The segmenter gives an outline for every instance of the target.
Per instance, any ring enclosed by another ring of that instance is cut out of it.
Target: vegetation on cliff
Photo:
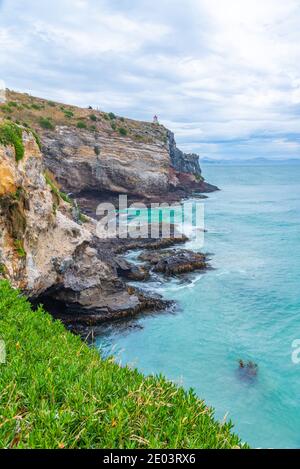
[[[56,126],[67,126],[92,132],[99,131],[106,134],[124,137],[127,136],[136,142],[149,143],[159,141],[165,144],[167,137],[166,129],[163,126],[149,122],[142,122],[117,116],[111,112],[106,112],[90,108],[86,109],[70,105],[63,104],[31,96],[25,93],[19,93],[9,90],[6,91],[7,102],[0,105],[0,118],[8,119],[16,123],[24,126],[28,126],[38,132],[43,130],[54,131]]]
[[[15,155],[16,161],[20,161],[24,155],[24,146],[22,138],[22,131],[21,127],[14,123],[9,121],[5,121],[0,123],[0,144],[7,146],[13,146],[15,150]]]
[[[8,119],[0,122],[0,144],[7,146],[13,146],[15,151],[15,157],[17,162],[23,159],[25,151],[23,139],[23,131],[31,132],[40,150],[42,145],[38,134],[35,130],[30,128],[28,124],[21,126],[17,123],[13,122]]]
[[[17,291],[12,289],[6,281],[0,281],[0,338],[6,342],[6,363],[0,364],[1,405],[0,446],[15,448],[223,448],[242,447],[239,438],[231,433],[232,427],[230,423],[219,423],[214,420],[212,410],[196,397],[193,391],[186,391],[170,383],[160,376],[146,378],[136,370],[120,367],[113,359],[101,360],[97,350],[89,348],[80,338],[69,333],[60,322],[54,320],[40,308],[34,312],[24,297]]]

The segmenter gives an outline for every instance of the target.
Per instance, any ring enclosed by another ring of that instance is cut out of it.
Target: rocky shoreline
[[[167,279],[171,277],[179,277],[185,274],[197,271],[205,273],[210,267],[206,255],[182,248],[174,247],[187,241],[187,237],[180,240],[172,238],[159,240],[143,239],[133,241],[129,240],[114,240],[111,247],[108,241],[105,248],[106,255],[110,252],[112,264],[115,268],[120,284],[120,292],[112,295],[108,302],[107,296],[105,305],[91,299],[89,305],[84,307],[82,303],[76,301],[76,295],[72,292],[68,292],[60,289],[46,292],[35,300],[35,304],[42,303],[46,309],[68,326],[84,326],[89,327],[126,318],[132,318],[142,313],[152,312],[159,312],[165,310],[169,310],[174,307],[174,303],[163,299],[163,297],[152,292],[150,294],[143,291],[143,283],[152,279],[153,274],[161,274]],[[124,256],[134,250],[140,251],[142,248],[142,253],[137,256],[139,263],[130,262]],[[140,282],[141,288],[131,286],[131,282],[136,283]],[[127,292],[122,296],[122,289]]]
[[[66,115],[66,107],[55,103],[51,107],[51,130],[40,127],[41,117],[36,120],[35,111],[47,107],[47,102],[37,98],[10,92],[17,105],[13,106],[10,120],[0,120],[0,278],[8,279],[13,287],[18,288],[35,303],[41,302],[55,315],[59,316],[64,322],[90,325],[132,316],[145,311],[156,311],[170,308],[170,303],[154,295],[147,295],[127,283],[131,281],[146,282],[154,272],[166,276],[176,276],[196,270],[203,271],[209,267],[205,255],[176,247],[188,241],[185,236],[177,237],[173,225],[169,238],[123,239],[102,239],[97,236],[96,208],[99,201],[112,202],[121,194],[127,194],[129,202],[137,201],[146,203],[178,201],[191,196],[204,197],[203,193],[218,189],[205,182],[200,169],[198,156],[185,154],[177,148],[173,134],[162,126],[113,117],[113,127],[109,117],[101,112],[93,112],[93,129],[88,128],[91,110],[69,107],[67,116],[74,115],[74,124],[69,117],[65,123],[61,115]],[[22,119],[28,118],[34,130],[12,122],[13,113],[18,113],[22,107]],[[132,265],[123,256],[131,250],[142,251],[139,261],[142,265]],[[124,137],[118,134],[114,129],[119,120],[122,125]],[[79,119],[85,123],[79,128],[75,124]]]

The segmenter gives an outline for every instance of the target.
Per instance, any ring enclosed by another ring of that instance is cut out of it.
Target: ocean
[[[162,373],[169,379],[187,388],[194,388],[199,397],[215,408],[216,419],[233,421],[235,430],[244,441],[257,448],[300,448],[300,365],[292,362],[292,342],[300,337],[300,165],[278,165],[207,165],[203,166],[203,174],[208,181],[219,186],[222,191],[211,194],[205,202],[205,242],[201,250],[209,254],[212,269],[203,274],[195,273],[180,279],[163,280],[159,279],[141,285],[147,290],[156,292],[177,302],[176,311],[147,315],[132,321],[107,327],[96,337],[96,343],[103,355],[114,354],[121,363],[136,367],[145,374]],[[251,360],[258,365],[257,375],[248,378],[239,372],[238,359]],[[198,242],[191,240],[185,247],[199,251]]]

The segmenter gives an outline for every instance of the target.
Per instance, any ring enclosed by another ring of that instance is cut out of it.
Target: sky
[[[67,103],[83,106],[90,105],[136,119],[151,120],[156,113],[161,123],[174,131],[180,148],[188,152],[197,152],[203,157],[219,159],[244,159],[260,157],[275,158],[300,158],[300,0],[62,0],[0,0],[0,78],[8,88]]]

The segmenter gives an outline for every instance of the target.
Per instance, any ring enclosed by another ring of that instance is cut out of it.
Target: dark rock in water
[[[189,250],[162,250],[157,252],[144,252],[139,256],[139,260],[146,262],[151,266],[154,272],[163,273],[166,275],[177,275],[198,270],[204,270],[208,268],[205,255],[201,253],[197,253]]]
[[[132,264],[123,258],[117,257],[115,261],[117,268],[117,274],[121,277],[125,278],[129,280],[140,281],[144,281],[148,279],[149,279],[149,270],[145,267]]]
[[[94,302],[92,306],[88,307],[74,301],[66,303],[66,292],[63,291],[62,300],[54,302],[52,297],[48,300],[44,298],[43,303],[56,319],[60,319],[66,325],[96,326],[108,322],[113,322],[121,319],[134,317],[141,313],[161,311],[171,307],[175,303],[164,300],[159,297],[151,297],[131,288],[127,290],[131,297],[120,298],[120,296],[113,295],[109,300],[106,296],[104,303],[101,298]]]
[[[183,244],[188,241],[188,237],[183,234],[178,232],[174,224],[169,225],[170,234],[167,238],[162,235],[162,231],[160,231],[158,239],[151,237],[151,233],[149,233],[149,237],[145,238],[119,238],[119,237],[106,240],[98,240],[98,245],[102,251],[107,250],[115,254],[121,254],[130,251],[147,249],[148,250],[155,251],[166,248],[169,248],[173,246]],[[163,229],[163,224],[161,224],[160,228]]]

